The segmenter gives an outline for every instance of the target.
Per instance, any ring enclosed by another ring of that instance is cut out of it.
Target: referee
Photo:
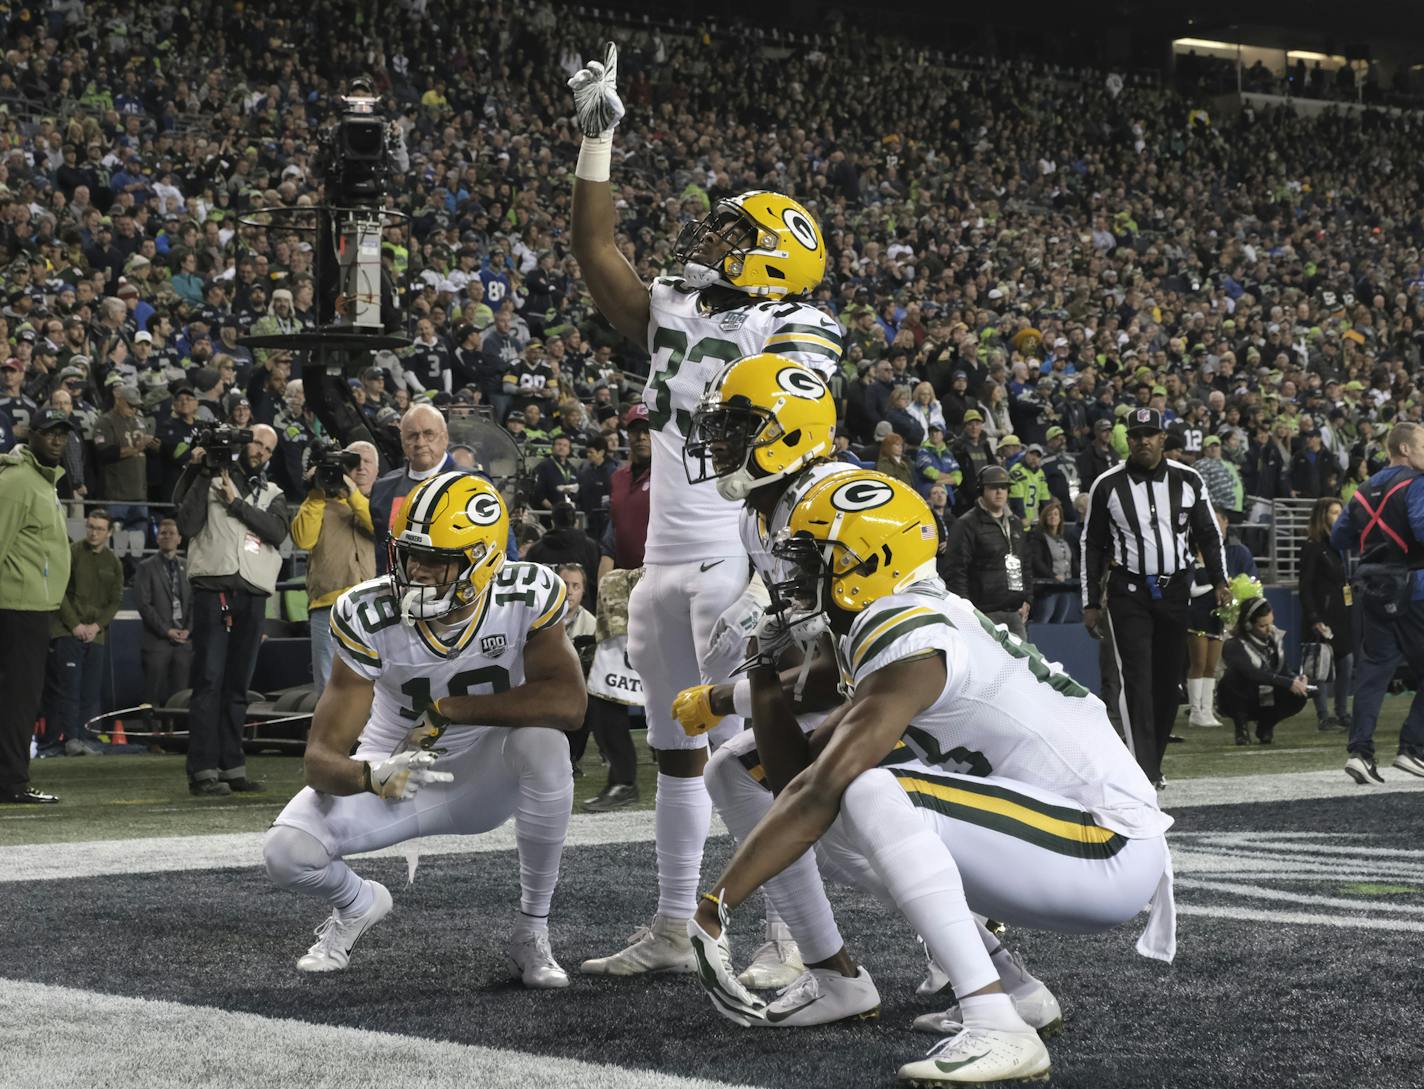
[[[1128,460],[1103,472],[1092,485],[1083,533],[1082,576],[1084,623],[1094,639],[1106,634],[1112,645],[1119,683],[1119,706],[1126,743],[1144,772],[1160,789],[1162,755],[1175,718],[1186,655],[1189,589],[1197,551],[1201,553],[1220,605],[1232,598],[1226,580],[1222,538],[1203,481],[1193,468],[1164,458],[1165,434],[1159,411],[1140,406],[1126,416]],[[1103,593],[1107,600],[1107,623],[1101,627]]]

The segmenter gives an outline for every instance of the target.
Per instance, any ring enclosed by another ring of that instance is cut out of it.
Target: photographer
[[[277,445],[274,429],[259,424],[247,432],[222,428],[206,434],[180,478],[174,495],[178,527],[189,543],[188,571],[193,590],[191,627],[194,656],[189,722],[190,742],[187,763],[191,794],[203,797],[225,796],[233,791],[257,791],[265,788],[246,776],[241,734],[247,708],[247,689],[254,669],[268,597],[273,593],[282,560],[277,548],[286,539],[289,516],[280,488],[266,479],[264,470]]]
[[[309,489],[291,524],[292,541],[299,548],[309,550],[307,577],[313,682],[319,694],[329,677],[334,651],[329,626],[330,608],[346,588],[375,577],[374,531],[368,498],[378,475],[378,454],[373,444],[357,440],[341,451],[327,451],[306,475]]]

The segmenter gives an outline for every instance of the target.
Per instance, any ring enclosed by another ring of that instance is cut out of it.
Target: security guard
[[[1390,463],[1359,488],[1333,527],[1329,543],[1339,552],[1357,551],[1361,557],[1354,581],[1363,604],[1362,643],[1357,674],[1353,721],[1347,744],[1346,774],[1363,786],[1384,782],[1376,766],[1373,737],[1384,695],[1402,657],[1417,674],[1424,675],[1424,542],[1424,426],[1404,421],[1391,428],[1385,441]],[[1394,768],[1424,778],[1424,688],[1418,688],[1401,730]]]

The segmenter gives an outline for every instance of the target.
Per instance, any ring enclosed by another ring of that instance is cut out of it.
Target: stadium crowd
[[[822,224],[830,259],[813,301],[844,326],[840,455],[911,481],[948,520],[973,511],[987,467],[1008,472],[1010,509],[1030,534],[1043,619],[1068,620],[1065,587],[1077,581],[1073,533],[1092,480],[1126,453],[1125,414],[1150,405],[1169,423],[1169,455],[1198,463],[1214,503],[1234,524],[1267,518],[1271,499],[1347,497],[1384,459],[1382,434],[1395,421],[1424,419],[1424,178],[1417,166],[1420,114],[1300,117],[1287,110],[1211,116],[1183,92],[1015,61],[964,72],[927,51],[832,24],[821,38],[796,42],[608,23],[600,31],[619,39],[630,124],[614,165],[624,250],[645,281],[668,271],[677,232],[721,197],[759,187],[801,199]],[[401,131],[407,168],[391,184],[390,206],[410,215],[410,233],[388,232],[382,262],[408,285],[411,349],[377,353],[350,387],[373,428],[395,430],[411,405],[488,406],[525,452],[524,503],[533,512],[573,504],[590,538],[604,537],[611,475],[628,451],[623,423],[650,364],[644,347],[619,338],[590,303],[569,248],[571,173],[578,146],[563,84],[596,41],[597,20],[562,21],[557,6],[495,2],[311,3],[21,3],[0,16],[0,356],[0,450],[17,445],[46,406],[76,420],[59,494],[77,504],[102,502],[117,525],[160,547],[159,519],[207,424],[270,424],[277,438],[266,473],[294,506],[308,496],[312,443],[323,431],[303,397],[300,354],[244,348],[243,335],[292,331],[315,324],[311,243],[262,220],[264,208],[321,201],[316,142],[347,79],[369,74]],[[521,551],[534,546],[544,524],[532,516],[517,529]]]

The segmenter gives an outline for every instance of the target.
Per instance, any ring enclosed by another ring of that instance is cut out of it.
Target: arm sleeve
[[[1091,488],[1082,536],[1081,576],[1082,584],[1082,602],[1085,609],[1099,607],[1109,535],[1109,514],[1107,508],[1107,500],[1110,489],[1101,487],[1103,477],[1099,476]]]
[[[1196,498],[1190,514],[1192,536],[1195,542],[1199,542],[1207,571],[1214,585],[1227,582],[1223,539],[1205,487],[1198,476],[1193,473]]]
[[[343,594],[329,611],[329,625],[335,650],[340,659],[359,676],[374,682],[383,672],[383,663],[375,642],[360,623],[354,603],[348,594]]]
[[[947,554],[949,577],[946,581],[949,589],[954,593],[962,597],[968,597],[968,577],[969,567],[972,560],[972,550],[969,530],[963,519],[954,522],[950,528],[946,550]]]
[[[1051,553],[1043,536],[1039,531],[1035,530],[1027,536],[1030,543],[1031,560],[1030,569],[1035,580],[1052,580],[1053,573]]]
[[[212,478],[199,466],[189,465],[180,476],[174,492],[175,517],[179,530],[185,540],[190,540],[204,529],[208,516],[208,494]]]
[[[279,495],[272,502],[268,508],[264,510],[245,500],[236,500],[228,509],[229,513],[240,520],[265,543],[275,548],[281,545],[288,535],[288,515],[285,499]]]
[[[798,306],[793,313],[775,324],[762,349],[763,352],[785,356],[811,368],[827,381],[837,372],[844,349],[844,337],[838,321],[808,306]]]
[[[167,628],[157,610],[152,594],[153,582],[146,567],[140,566],[134,581],[134,596],[135,606],[146,629],[154,635],[166,636]]]
[[[108,556],[109,562],[106,566],[103,590],[104,596],[101,602],[94,622],[105,628],[112,622],[119,609],[122,597],[123,585],[123,569],[121,563],[113,553],[109,551]]]
[[[310,550],[314,547],[319,537],[326,504],[325,498],[312,495],[308,495],[301,504],[291,524],[291,534],[294,545],[299,549]],[[369,506],[367,510],[369,524]]]
[[[59,618],[66,632],[70,632],[76,625],[85,622],[76,607],[72,594],[74,587],[73,561],[71,559],[71,571],[70,580],[59,606],[58,612]]]

